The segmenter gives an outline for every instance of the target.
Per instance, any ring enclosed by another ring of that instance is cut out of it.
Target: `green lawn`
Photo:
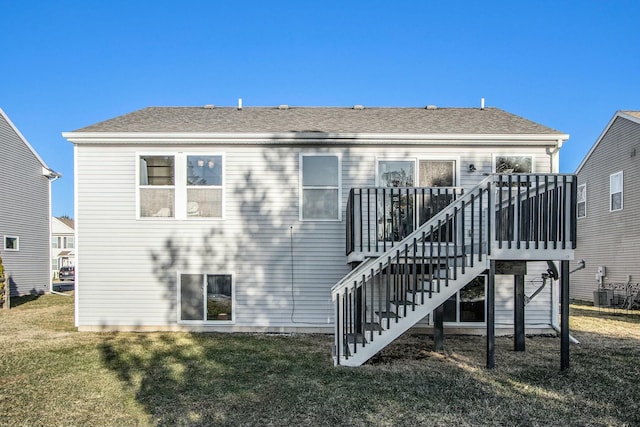
[[[35,299],[14,299],[15,308],[0,311],[0,425],[120,425],[124,426],[145,425],[394,425],[640,425],[640,315],[605,315],[592,307],[572,306],[571,328],[581,344],[571,346],[571,370],[560,373],[560,340],[556,337],[527,337],[525,354],[513,352],[512,338],[496,339],[496,370],[485,370],[485,340],[481,337],[446,337],[444,354],[435,353],[429,336],[407,335],[382,353],[374,362],[359,368],[334,368],[330,356],[332,337],[320,335],[273,336],[243,334],[133,333],[78,333],[73,326],[73,298],[48,294]]]

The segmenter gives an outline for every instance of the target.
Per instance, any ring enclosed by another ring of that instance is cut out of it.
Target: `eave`
[[[432,145],[443,144],[465,145],[492,142],[499,142],[505,145],[533,145],[556,146],[560,145],[569,138],[569,134],[416,134],[340,133],[306,132],[258,133],[225,133],[163,132],[63,132],[62,136],[74,144],[142,144],[146,143],[163,144],[199,144],[222,143],[233,145],[291,144],[319,142],[332,145],[373,145],[393,143],[410,145],[419,144],[428,144]]]

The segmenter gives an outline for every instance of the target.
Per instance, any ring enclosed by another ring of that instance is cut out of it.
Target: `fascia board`
[[[194,133],[147,132],[63,132],[61,136],[74,143],[142,143],[146,142],[163,143],[201,143],[222,142],[241,145],[249,144],[291,143],[317,141],[327,144],[341,144],[347,142],[351,144],[364,144],[362,145],[396,142],[407,144],[435,144],[439,143],[458,144],[470,144],[491,141],[517,145],[525,144],[536,145],[557,145],[559,141],[564,141],[569,138],[569,134],[384,134],[362,133],[321,133],[311,132],[261,133]]]
[[[22,141],[25,145],[31,152],[34,156],[41,164],[43,168],[43,175],[50,177],[60,177],[62,176],[53,170],[54,169],[49,168],[45,162],[27,140],[19,130],[0,107],[0,114],[9,125],[14,132]]]

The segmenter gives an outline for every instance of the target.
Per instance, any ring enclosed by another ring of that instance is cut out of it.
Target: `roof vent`
[[[207,109],[214,109],[215,107],[215,105],[213,104],[207,104],[202,108]]]
[[[278,106],[278,109],[283,110],[287,110],[289,109],[289,105],[285,104],[282,104]]]
[[[480,109],[483,110],[485,109],[485,98],[481,98],[481,105]]]
[[[356,110],[364,110],[364,106],[360,104],[356,104],[358,105],[354,105],[353,109]]]
[[[242,110],[243,106],[242,105],[242,98],[239,98],[238,101],[238,110]]]
[[[435,105],[427,105],[426,108],[428,110],[436,110],[438,107]]]

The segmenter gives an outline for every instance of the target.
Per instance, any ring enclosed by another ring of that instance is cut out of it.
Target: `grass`
[[[571,346],[571,370],[560,372],[560,339],[554,336],[526,337],[527,352],[514,352],[512,338],[497,338],[495,370],[485,370],[485,340],[481,337],[446,337],[444,353],[434,353],[430,337],[408,334],[380,354],[375,361],[359,368],[333,368],[330,356],[331,337],[322,335],[271,336],[246,334],[130,333],[78,333],[73,326],[73,300],[66,296],[48,295],[36,298],[13,300],[18,306],[0,314],[0,425],[166,426],[181,425],[462,425],[557,425],[594,426],[640,425],[640,315],[611,315],[586,306],[572,306],[571,329],[582,344]]]

